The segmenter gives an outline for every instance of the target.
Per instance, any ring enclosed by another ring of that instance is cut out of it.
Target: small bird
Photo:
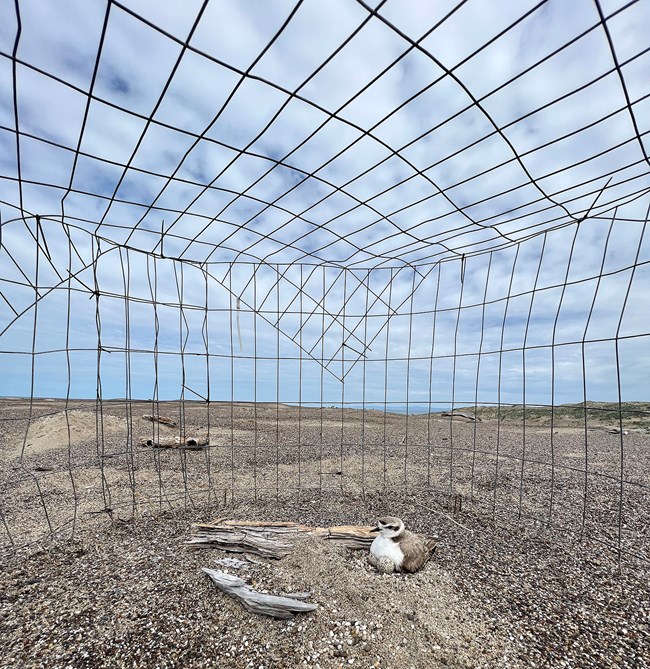
[[[379,519],[376,527],[372,530],[380,533],[373,541],[370,548],[369,563],[383,573],[392,573],[393,571],[413,573],[421,569],[435,549],[436,545],[436,539],[418,535],[405,529],[403,521],[398,517],[388,516]]]

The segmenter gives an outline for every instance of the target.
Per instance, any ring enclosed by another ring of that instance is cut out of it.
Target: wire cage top
[[[648,50],[643,27],[649,21],[646,2],[505,3],[496,14],[490,2],[420,3],[407,11],[396,1],[368,3],[358,0],[329,5],[306,1],[244,5],[232,2],[193,2],[174,9],[131,2],[40,4],[37,11],[23,1],[5,9],[0,34],[2,175],[0,197],[4,222],[37,217],[46,228],[58,223],[79,227],[116,244],[198,263],[222,261],[324,264],[353,268],[414,266],[505,247],[547,230],[619,213],[627,219],[644,220],[650,163],[646,147],[650,113],[647,85]]]

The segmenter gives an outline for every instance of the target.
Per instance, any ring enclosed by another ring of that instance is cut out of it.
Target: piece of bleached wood
[[[192,526],[192,537],[184,543],[196,547],[214,546],[226,551],[250,553],[268,558],[279,559],[287,555],[294,549],[290,541],[300,535],[306,534],[337,543],[351,549],[368,549],[376,535],[369,526],[336,526],[328,528],[312,527],[288,522],[238,521],[221,519],[213,523],[196,524]]]
[[[204,446],[209,445],[209,438],[207,433],[190,436],[179,437],[179,442],[181,443],[181,447],[184,447],[188,449],[199,449]]]
[[[442,412],[441,415],[447,417],[455,418],[456,417],[460,417],[472,421],[482,422],[482,420],[479,416],[475,416],[460,412],[456,411],[451,412]]]
[[[220,571],[207,568],[202,569],[221,591],[241,602],[246,609],[254,613],[281,619],[289,619],[300,613],[306,613],[316,610],[317,604],[305,602],[295,598],[272,595],[259,592],[250,587],[240,578]]]
[[[188,545],[199,547],[213,546],[226,551],[238,553],[251,553],[263,557],[275,559],[280,559],[291,553],[293,549],[292,545],[266,536],[258,532],[250,531],[245,532],[232,528],[226,528],[218,527],[211,531],[197,533],[185,542]]]
[[[282,534],[294,534],[297,532],[311,532],[315,528],[293,522],[283,521],[254,521],[222,519],[214,523],[198,524],[194,527],[204,527],[209,528],[218,525],[235,528],[281,535]]]
[[[374,528],[367,526],[349,526],[333,526],[329,528],[315,528],[318,530],[325,530],[327,534],[319,534],[317,535],[351,549],[358,550],[369,548],[371,543],[376,538],[377,533],[372,531]]]
[[[156,422],[162,425],[173,428],[177,426],[177,424],[173,419],[164,416],[146,415],[141,416],[144,420],[148,420],[152,422]]]
[[[281,596],[303,601],[307,599],[311,596],[311,592],[296,592],[294,593],[281,593]]]
[[[192,436],[182,436],[166,437],[164,436],[156,438],[146,437],[141,437],[137,443],[141,446],[156,448],[162,448],[181,449],[198,450],[209,444],[209,439],[207,434]]]

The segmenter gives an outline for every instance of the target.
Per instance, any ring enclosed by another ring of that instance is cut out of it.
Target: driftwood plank
[[[198,524],[192,525],[192,536],[184,543],[196,547],[217,547],[226,551],[252,554],[267,558],[280,559],[293,551],[291,540],[297,536],[307,534],[338,543],[352,549],[368,549],[376,535],[369,526],[334,526],[329,528],[313,527],[287,522],[241,521],[221,519],[213,523]]]
[[[177,426],[177,422],[168,417],[162,416],[148,415],[144,415],[141,417],[145,420],[148,420],[152,422],[156,422],[163,425],[173,428]]]
[[[355,549],[364,549],[369,548],[371,543],[376,538],[377,533],[372,531],[373,528],[369,526],[334,526],[329,528],[318,528],[326,530],[327,534],[321,536],[328,540],[340,543],[348,548]]]
[[[293,522],[277,521],[254,521],[223,519],[220,519],[210,523],[201,523],[193,524],[193,529],[201,531],[212,531],[217,528],[222,528],[227,531],[231,529],[243,531],[256,532],[263,533],[269,536],[295,535],[297,533],[308,533],[320,528],[314,528]]]
[[[281,619],[289,619],[300,613],[306,613],[316,610],[316,604],[306,602],[294,597],[279,596],[262,593],[255,590],[248,585],[240,578],[218,570],[203,568],[204,571],[221,591],[241,602],[244,607],[251,612]]]
[[[281,593],[281,596],[303,601],[308,599],[311,595],[311,592],[294,592],[292,593]]]
[[[588,430],[591,431],[603,431],[610,434],[621,434],[621,431],[619,427],[605,426],[600,426],[596,427],[589,427]],[[629,430],[624,429],[622,434],[625,435],[629,434]]]
[[[281,559],[292,552],[293,546],[279,540],[265,536],[261,532],[239,530],[236,528],[219,526],[209,531],[197,532],[184,543],[197,547],[216,547],[226,551],[238,553],[249,553],[270,559]]]
[[[472,421],[482,422],[481,417],[468,414],[457,411],[451,412],[442,412],[440,415],[453,418],[460,417]]]
[[[147,437],[141,437],[137,443],[141,446],[156,448],[164,448],[181,449],[198,450],[209,444],[209,438],[207,434],[192,436],[181,436],[167,437],[163,436],[155,438]]]

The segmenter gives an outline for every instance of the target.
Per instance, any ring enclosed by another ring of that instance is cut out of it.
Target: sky
[[[556,403],[620,399],[647,400],[650,243],[645,232],[650,196],[650,54],[644,27],[650,24],[650,3],[588,0],[532,2],[473,0],[457,3],[390,0],[203,2],[5,0],[0,7],[0,396],[200,398],[364,405],[416,411],[475,403]]]

